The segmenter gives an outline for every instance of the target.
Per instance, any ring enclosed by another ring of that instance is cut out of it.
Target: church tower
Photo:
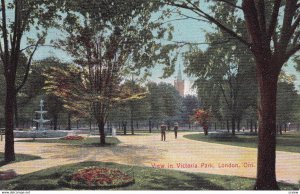
[[[174,82],[175,89],[176,89],[183,98],[184,95],[184,80],[182,79],[181,68],[179,64],[179,68],[177,76],[175,81]]]

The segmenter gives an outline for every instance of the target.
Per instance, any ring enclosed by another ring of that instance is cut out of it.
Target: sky
[[[207,23],[190,19],[186,20],[173,21],[170,23],[174,26],[173,41],[181,41],[194,43],[205,42],[205,31],[212,31],[212,26]],[[181,67],[183,79],[185,80],[185,95],[190,94],[194,95],[197,93],[192,88],[193,80],[196,78],[188,77],[184,72],[184,67],[183,60],[181,54],[180,54],[176,65],[174,74],[168,78],[159,79],[162,75],[162,71],[163,65],[156,65],[152,70],[152,76],[147,80],[157,82],[165,82],[173,84],[173,83],[176,78],[178,71],[179,66]],[[44,46],[39,48],[34,56],[34,60],[39,60],[51,56],[57,57],[63,61],[70,61],[71,59],[68,54],[60,50],[57,50],[50,47]],[[297,72],[294,67],[295,64],[290,60],[287,64],[283,69],[290,75],[295,75],[296,79],[295,85],[299,91],[300,79],[300,72]],[[49,30],[47,40],[56,39],[61,36],[61,32],[57,30]],[[184,47],[177,51],[182,53],[186,51],[188,47]],[[205,49],[206,45],[202,45],[201,49]],[[174,15],[174,19],[179,17],[175,16]],[[188,12],[184,14],[189,14]]]

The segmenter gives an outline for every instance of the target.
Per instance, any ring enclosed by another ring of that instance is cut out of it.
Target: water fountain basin
[[[55,130],[39,130],[21,131],[15,130],[14,133],[14,137],[17,138],[55,138],[67,136],[70,132],[71,131]]]

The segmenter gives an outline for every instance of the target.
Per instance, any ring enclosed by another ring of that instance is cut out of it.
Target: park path
[[[153,167],[178,170],[188,172],[199,172],[213,174],[230,175],[254,178],[256,174],[256,161],[257,153],[256,149],[196,141],[183,138],[183,135],[193,133],[191,132],[183,132],[178,134],[178,139],[174,139],[173,133],[167,133],[167,142],[160,141],[160,134],[156,133],[144,135],[126,136],[117,136],[122,143],[117,146],[109,147],[83,147],[60,144],[15,142],[16,153],[20,153],[36,155],[42,157],[42,159],[15,163],[0,167],[0,170],[14,169],[19,174],[25,174],[51,167],[66,164],[75,163],[83,161],[91,161],[114,162],[124,164]],[[300,179],[300,153],[296,153],[277,151],[277,158],[276,165],[277,169],[276,174],[278,181],[293,183],[299,183]],[[4,148],[4,142],[0,142],[0,153]]]

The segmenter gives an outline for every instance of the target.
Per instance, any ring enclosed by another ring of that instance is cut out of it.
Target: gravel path
[[[167,134],[167,141],[164,142],[160,141],[160,134],[156,133],[144,135],[129,136],[117,136],[121,142],[118,146],[108,147],[83,147],[61,144],[15,142],[16,153],[20,153],[36,155],[43,159],[14,163],[0,167],[0,170],[14,169],[19,174],[24,174],[59,165],[81,162],[82,161],[91,161],[114,162],[124,164],[154,167],[159,168],[171,169],[189,172],[200,172],[214,174],[231,175],[254,178],[256,174],[256,161],[257,153],[256,149],[196,141],[187,139],[181,136],[192,133],[193,132],[183,132],[178,134],[178,139],[174,139],[174,136],[171,132]],[[277,180],[292,183],[298,183],[300,180],[300,154],[287,152],[277,151],[276,171],[277,175]],[[3,152],[4,148],[4,142],[0,142],[0,151]]]

